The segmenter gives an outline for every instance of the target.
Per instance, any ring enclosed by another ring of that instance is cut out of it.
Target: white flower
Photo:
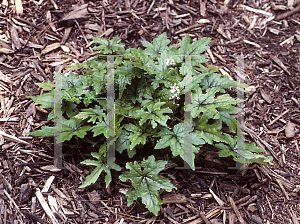
[[[167,59],[167,65],[169,66],[170,65],[174,65],[175,64],[174,60],[170,57],[168,58]]]
[[[170,92],[173,94],[175,94],[170,98],[168,99],[170,100],[174,99],[173,100],[177,99],[177,100],[181,98],[177,96],[179,95],[177,94],[180,94],[180,89],[177,85],[176,87],[176,82],[173,87],[172,85]],[[175,105],[175,102],[174,103]]]

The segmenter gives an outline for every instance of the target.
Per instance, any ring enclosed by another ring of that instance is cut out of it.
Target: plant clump
[[[82,164],[96,167],[80,187],[86,187],[96,182],[102,172],[106,172],[105,181],[107,187],[112,182],[111,169],[119,171],[123,168],[116,164],[108,166],[107,143],[108,131],[111,127],[107,121],[107,104],[106,100],[108,84],[108,68],[107,55],[113,55],[115,60],[113,64],[115,96],[114,103],[114,120],[115,149],[120,153],[127,153],[130,159],[148,143],[152,148],[147,147],[147,151],[151,150],[168,149],[174,157],[180,157],[187,163],[189,167],[194,168],[195,155],[204,144],[210,144],[219,149],[219,157],[225,157],[232,156],[233,160],[240,162],[254,162],[271,165],[272,157],[264,154],[264,150],[258,147],[253,143],[247,143],[242,146],[237,143],[244,139],[238,121],[232,116],[238,112],[236,104],[240,102],[224,92],[232,88],[242,90],[244,85],[232,80],[218,73],[218,68],[213,66],[204,67],[203,63],[207,62],[206,56],[202,53],[209,48],[210,38],[200,38],[191,44],[191,38],[187,34],[179,43],[179,49],[173,46],[168,47],[170,41],[164,33],[154,39],[153,43],[141,41],[145,49],[137,48],[126,49],[117,36],[111,40],[95,37],[94,42],[99,45],[92,48],[98,52],[94,58],[76,66],[75,69],[84,68],[86,72],[80,76],[72,72],[67,76],[62,75],[62,99],[79,99],[77,100],[63,100],[61,133],[55,132],[55,127],[45,126],[30,134],[37,136],[52,136],[61,135],[62,142],[68,141],[74,136],[81,138],[87,138],[89,132],[98,141],[94,144],[100,149],[90,155],[95,159],[85,159]],[[158,191],[164,189],[169,192],[175,188],[168,179],[158,176],[159,172],[165,168],[166,161],[158,160],[152,155],[140,162],[126,162],[126,167],[129,171],[119,176],[121,181],[131,180],[132,186],[136,189],[127,192],[127,201],[130,206],[139,196],[149,210],[154,214],[158,213],[161,202]],[[49,81],[38,84],[45,93],[38,96],[29,96],[43,108],[54,108],[54,84]],[[184,99],[186,86],[191,86],[190,92],[192,103],[185,106]],[[193,124],[187,129],[183,119],[188,111]],[[237,133],[234,137],[222,131],[224,126]],[[190,147],[188,153],[185,146],[187,135],[190,140]],[[190,67],[191,83],[185,77]],[[48,115],[48,120],[54,120],[54,111]],[[191,61],[191,66],[186,65],[188,55]]]

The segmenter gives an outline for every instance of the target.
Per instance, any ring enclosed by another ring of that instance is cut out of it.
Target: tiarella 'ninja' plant
[[[236,106],[237,100],[226,94],[225,90],[230,88],[241,89],[242,85],[218,73],[218,69],[213,66],[206,67],[201,64],[208,62],[203,52],[208,49],[210,38],[202,38],[192,43],[188,34],[179,43],[179,47],[172,46],[168,47],[170,42],[165,33],[154,39],[153,43],[141,41],[145,49],[136,48],[125,49],[119,38],[115,37],[111,40],[95,37],[94,42],[99,45],[93,48],[97,51],[96,57],[76,67],[75,69],[84,68],[84,74],[78,75],[71,73],[67,76],[62,75],[62,99],[78,98],[83,100],[63,100],[62,110],[62,129],[60,134],[63,142],[69,140],[74,136],[88,139],[88,132],[93,134],[94,146],[98,146],[99,150],[91,154],[94,159],[87,159],[81,163],[96,167],[80,187],[82,188],[96,182],[103,170],[106,174],[105,181],[107,187],[111,181],[111,169],[121,171],[120,165],[107,166],[106,143],[108,125],[106,119],[107,103],[105,99],[107,92],[107,55],[116,55],[114,63],[115,93],[115,149],[120,153],[126,151],[130,159],[147,144],[147,152],[152,145],[152,150],[163,149],[169,149],[174,157],[180,156],[190,167],[194,167],[194,161],[195,155],[204,144],[210,144],[220,149],[219,156],[224,157],[232,156],[235,161],[242,162],[257,162],[270,165],[273,157],[257,153],[265,151],[252,143],[246,143],[243,148],[237,144],[243,137],[237,121],[233,115],[238,112]],[[164,189],[169,192],[175,188],[167,178],[163,178],[158,175],[164,168],[166,161],[156,161],[154,155],[140,162],[127,162],[126,167],[129,171],[119,176],[121,181],[131,180],[132,185],[135,189],[127,192],[127,201],[130,206],[139,196],[151,213],[157,214],[161,203],[158,191]],[[185,60],[187,55],[191,55],[191,92],[192,104],[190,104],[192,124],[190,135],[191,139],[191,153],[188,158],[184,158],[185,153],[184,146],[186,130],[184,126],[184,115],[185,111],[184,98],[186,68]],[[47,93],[39,96],[30,96],[42,108],[53,108],[54,96],[54,84],[49,81],[38,85]],[[40,130],[30,133],[36,136],[54,136],[54,127],[43,126]],[[238,134],[232,136],[221,131],[224,125]],[[54,116],[53,110],[48,116],[48,120],[53,120]]]

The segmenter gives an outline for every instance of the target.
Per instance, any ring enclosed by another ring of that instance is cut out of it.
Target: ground
[[[193,1],[143,1],[139,0],[101,1],[25,1],[17,0],[8,2],[4,0],[1,5],[0,18],[0,85],[1,113],[0,122],[1,127],[0,140],[0,223],[180,223],[289,223],[298,224],[300,217],[299,141],[300,133],[300,56],[299,52],[300,32],[299,1],[238,1],[197,0]],[[161,175],[170,179],[177,189],[170,194],[161,193],[163,204],[158,216],[154,216],[145,209],[142,203],[137,200],[131,207],[126,207],[126,198],[122,192],[131,187],[119,181],[115,173],[110,188],[105,188],[103,177],[94,185],[86,189],[77,189],[91,169],[78,163],[89,156],[84,143],[75,140],[63,145],[63,170],[53,170],[53,139],[28,136],[28,131],[35,130],[46,123],[48,111],[37,106],[25,96],[41,94],[37,83],[53,79],[55,57],[59,54],[64,61],[63,67],[77,61],[81,62],[93,56],[93,35],[111,39],[116,36],[120,37],[127,47],[142,47],[141,40],[151,41],[165,31],[172,44],[177,44],[179,40],[188,33],[194,41],[200,37],[211,37],[210,50],[206,52],[209,61],[205,64],[217,66],[222,74],[227,75],[236,80],[240,74],[244,74],[246,83],[251,87],[250,92],[245,95],[245,134],[247,141],[253,141],[265,149],[266,153],[274,157],[274,167],[251,163],[245,171],[230,169],[226,160],[219,159],[213,151],[206,149],[200,152],[204,167],[196,170],[176,170],[171,162]],[[237,56],[241,56],[244,61],[244,71],[237,71]]]

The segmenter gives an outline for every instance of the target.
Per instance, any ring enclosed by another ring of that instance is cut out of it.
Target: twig
[[[205,223],[206,224],[211,224],[211,223],[206,217],[203,211],[202,213],[200,210],[200,216]]]
[[[25,211],[23,211],[21,210],[22,213],[27,216],[40,223],[48,224],[50,223],[33,214],[29,212]]]
[[[297,7],[292,10],[279,15],[274,19],[276,20],[280,20],[292,15],[298,12],[300,12],[300,6]]]
[[[286,111],[281,114],[276,118],[268,124],[270,126],[276,122],[278,120],[284,115],[289,112],[289,109],[286,110]]]
[[[43,30],[49,34],[54,36],[58,38],[62,38],[61,37],[60,35],[53,32],[47,29],[51,26],[49,25],[53,25],[59,21],[56,21],[50,24],[45,27],[41,27],[30,22],[25,19],[19,18],[21,17],[17,17],[14,19],[16,19],[39,30]]]
[[[180,224],[178,222],[167,215],[164,208],[161,208],[161,210],[165,217],[171,222],[175,224]]]
[[[242,127],[255,141],[258,145],[264,144],[271,153],[273,156],[277,161],[279,160],[276,154],[269,144],[263,140],[253,131],[245,126],[242,125]]]
[[[288,210],[292,218],[293,224],[299,224],[298,218],[297,217],[294,212],[292,208],[288,208]]]
[[[246,223],[242,217],[232,198],[230,197],[228,197],[228,198],[230,202],[231,206],[236,214],[239,220],[242,224],[246,224]]]
[[[184,122],[184,121],[180,119],[175,116],[173,116],[173,118],[182,123]]]
[[[88,42],[79,24],[77,21],[78,20],[74,20],[78,28],[83,36],[84,39],[87,44],[88,44]]]
[[[22,214],[19,208],[16,203],[7,192],[4,188],[3,190],[4,194],[7,196],[10,201],[15,207],[17,211],[21,214],[23,218],[25,218],[23,214],[23,212]]]
[[[60,9],[59,8],[54,0],[50,0],[53,5],[55,9],[56,10]]]
[[[147,11],[147,13],[148,15],[151,10],[155,2],[155,0],[153,0]]]
[[[258,196],[256,195],[253,196],[245,202],[239,205],[237,208],[240,209],[246,205],[247,205],[257,200]]]
[[[220,206],[224,206],[225,203],[210,189],[212,188],[209,188],[209,191]]]
[[[52,212],[48,204],[44,198],[44,197],[41,192],[39,188],[37,188],[36,191],[36,196],[41,205],[45,212],[48,216],[53,224],[59,224],[58,220],[56,218]]]
[[[269,200],[266,194],[266,199],[268,204],[271,211],[271,219],[274,219],[274,212]]]
[[[241,7],[248,11],[250,11],[256,13],[262,14],[270,17],[274,15],[273,14],[269,12],[267,12],[263,10],[255,9],[245,5],[240,5]]]
[[[291,76],[291,74],[282,62],[276,57],[272,55],[270,55],[271,59],[283,69],[287,74]]]
[[[11,135],[4,133],[6,132],[0,131],[0,135],[4,136],[2,137],[11,141],[13,141],[18,143],[27,144],[25,145],[29,145],[31,144],[27,142],[17,138]]]
[[[282,184],[281,180],[280,180],[276,178],[276,181],[281,189],[286,199],[289,200],[289,197],[285,189]]]

